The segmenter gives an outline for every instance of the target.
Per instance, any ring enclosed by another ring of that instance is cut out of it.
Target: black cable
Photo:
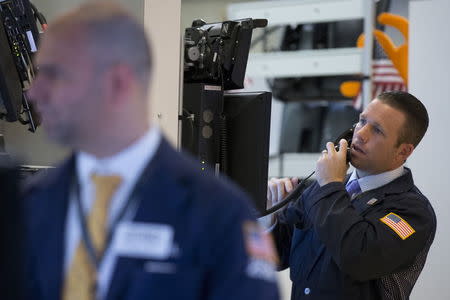
[[[181,117],[181,121],[188,121],[190,125],[190,136],[189,142],[188,149],[192,149],[194,140],[194,122],[195,114],[193,114],[187,110],[188,109],[183,108],[183,112]],[[184,126],[183,127],[184,129]]]
[[[29,125],[29,129],[27,129],[31,132],[35,132],[37,127],[32,114],[32,110],[29,104],[28,98],[26,94],[27,93],[23,93],[22,101],[23,113],[25,113],[28,119],[29,120],[24,120],[20,114],[18,118],[20,123],[24,125]]]
[[[37,8],[33,3],[29,2],[32,9],[33,13],[35,17],[39,22],[42,25],[47,24],[47,21],[45,17]]]
[[[220,155],[219,153],[221,167],[221,171],[227,174],[228,168],[227,170],[228,162],[228,145],[227,130],[226,117],[225,115],[221,115],[220,117],[219,115],[220,136]]]

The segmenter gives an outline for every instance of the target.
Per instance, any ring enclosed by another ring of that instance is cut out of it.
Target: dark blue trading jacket
[[[382,187],[360,194],[351,202],[344,183],[333,182],[321,187],[316,182],[304,192],[301,198],[287,207],[280,215],[278,224],[273,231],[281,260],[281,269],[290,267],[290,277],[293,283],[292,299],[297,300],[305,299],[324,300],[340,299],[344,300],[395,299],[408,299],[412,289],[424,265],[429,248],[434,238],[436,227],[436,217],[429,202],[414,185],[410,169],[406,169],[405,174]],[[400,230],[408,225],[415,231],[410,235]],[[397,222],[389,226],[384,222],[388,217]]]

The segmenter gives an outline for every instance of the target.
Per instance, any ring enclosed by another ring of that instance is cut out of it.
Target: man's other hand
[[[295,187],[299,184],[299,179],[295,177],[291,178],[273,178],[268,181],[267,198],[267,207],[268,209],[274,206],[282,201],[289,193],[293,191]],[[276,214],[274,212],[272,220],[274,223]]]

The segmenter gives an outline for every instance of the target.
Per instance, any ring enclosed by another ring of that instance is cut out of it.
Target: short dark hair
[[[398,145],[405,143],[413,144],[415,148],[422,139],[426,132],[429,124],[429,119],[427,111],[422,102],[414,96],[404,91],[390,91],[379,94],[376,99],[404,113],[405,115],[405,123],[402,131],[399,135]]]

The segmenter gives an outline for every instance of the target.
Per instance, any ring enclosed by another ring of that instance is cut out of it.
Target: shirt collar
[[[348,181],[349,182],[355,179],[357,179],[360,186],[362,192],[365,192],[369,190],[375,189],[384,185],[390,182],[404,174],[405,170],[403,165],[396,169],[378,174],[374,175],[370,175],[360,178],[359,179],[356,168],[352,173]]]
[[[109,157],[99,159],[93,155],[85,152],[79,152],[76,156],[76,167],[78,179],[82,185],[89,181],[92,173],[105,174],[116,174],[122,177],[123,182],[127,181],[127,182],[135,180],[141,173],[146,165],[150,162],[160,143],[161,139],[161,134],[159,130],[156,126],[152,126],[145,134],[130,146],[115,154]]]

